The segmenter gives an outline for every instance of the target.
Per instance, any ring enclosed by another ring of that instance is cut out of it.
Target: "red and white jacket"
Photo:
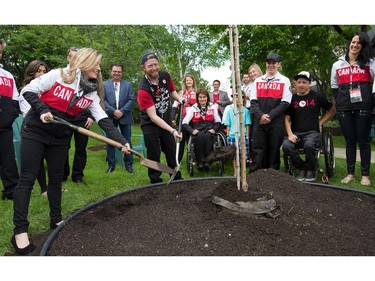
[[[200,131],[204,131],[205,132],[211,129],[214,129],[216,133],[221,127],[221,119],[219,115],[217,107],[211,103],[206,108],[205,114],[203,114],[202,110],[199,108],[197,103],[187,109],[186,115],[182,122],[185,129],[190,133],[191,133],[196,129]]]
[[[100,105],[100,99],[98,96],[96,91],[88,93],[75,101],[71,107],[69,105],[78,87],[78,76],[72,84],[67,84],[63,82],[60,72],[60,69],[55,69],[33,80],[21,90],[21,96],[26,92],[32,92],[38,95],[41,101],[50,107],[56,110],[69,115],[73,117],[77,116],[86,109],[90,110],[97,123],[100,119],[108,117]]]
[[[108,117],[104,110],[100,105],[100,99],[95,91],[86,94],[77,99],[70,105],[75,92],[79,88],[78,81],[80,75],[78,75],[73,83],[69,84],[63,82],[61,75],[60,69],[55,69],[33,80],[22,89],[21,93],[30,104],[31,108],[28,112],[25,118],[22,132],[22,136],[44,142],[56,144],[65,144],[72,132],[70,128],[56,124],[44,123],[40,120],[40,115],[44,113],[51,112],[52,114],[70,122],[83,111],[88,109],[97,122]],[[27,99],[26,95],[35,94],[36,98]]]
[[[196,103],[196,94],[194,90],[186,90],[180,92],[179,95],[186,100],[186,101],[183,106],[182,118],[183,118],[187,115],[186,114],[188,108]],[[172,106],[172,114],[171,112],[172,119],[174,119],[176,114],[176,109],[180,109],[180,103],[176,100],[175,100]]]
[[[18,117],[18,107],[17,105],[18,101],[19,93],[17,89],[13,75],[0,67],[0,131],[7,131],[12,129],[12,125],[14,120]]]
[[[284,114],[290,103],[292,98],[290,79],[285,76],[277,72],[275,76],[271,79],[264,75],[260,77],[256,78],[252,85],[251,90],[250,96],[252,111],[254,114],[256,121],[260,119],[263,114],[269,114],[272,120],[279,119],[284,120]]]
[[[364,69],[361,69],[357,63],[351,66],[345,59],[345,54],[339,58],[339,60],[333,64],[331,74],[331,86],[334,98],[335,98],[337,111],[367,110],[372,110],[374,106],[375,82],[374,84],[375,74],[375,60],[371,59]],[[352,103],[350,99],[350,88],[354,89],[359,87],[361,94],[362,102]]]

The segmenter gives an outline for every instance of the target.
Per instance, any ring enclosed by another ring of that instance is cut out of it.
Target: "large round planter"
[[[271,169],[258,171],[247,176],[249,192],[245,193],[237,189],[235,177],[228,177],[192,179],[172,183],[168,186],[162,184],[145,186],[118,194],[86,207],[68,217],[63,224],[52,233],[44,245],[40,255],[64,256],[354,256],[375,256],[375,244],[373,238],[375,231],[375,197],[373,193],[320,184],[307,184],[301,183],[285,173]],[[257,200],[265,194],[271,194],[282,211],[278,217],[272,218],[262,215],[252,215],[235,212],[212,203],[211,198],[216,193],[232,202]]]

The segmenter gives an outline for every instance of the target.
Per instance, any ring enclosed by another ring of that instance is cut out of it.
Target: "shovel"
[[[177,166],[176,166],[172,175],[171,175],[169,180],[166,185],[170,185],[169,184],[175,177],[180,168],[181,163],[180,163],[178,158],[179,154],[180,141],[181,141],[178,137],[176,140],[176,156],[175,154],[176,160]],[[180,103],[179,125],[178,128],[178,133],[181,133],[182,121],[182,115],[184,106],[183,102],[181,105]]]
[[[124,145],[111,139],[93,132],[89,130],[83,128],[72,124],[68,122],[61,118],[55,116],[52,118],[48,118],[47,116],[46,120],[56,124],[66,125],[67,126],[75,131],[76,131],[87,136],[92,137],[98,140],[113,146],[119,149],[123,149]],[[175,170],[158,162],[144,158],[140,153],[132,149],[129,149],[130,152],[140,158],[140,163],[145,166],[159,171],[167,173],[172,174],[176,171]]]

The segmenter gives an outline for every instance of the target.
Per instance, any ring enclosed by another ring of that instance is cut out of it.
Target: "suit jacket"
[[[119,102],[118,109],[122,111],[123,115],[118,121],[121,125],[133,124],[134,122],[132,112],[133,106],[134,108],[135,96],[134,89],[131,83],[121,79],[120,83]],[[105,111],[110,118],[113,119],[113,115],[116,108],[116,98],[115,94],[114,83],[112,79],[104,81],[104,101]]]
[[[229,98],[227,92],[220,90],[219,91],[219,98],[222,102],[222,104],[220,106],[220,110],[223,115],[226,106],[232,103]],[[209,95],[210,97],[210,102],[214,103],[213,98],[213,93],[215,92],[211,92]]]

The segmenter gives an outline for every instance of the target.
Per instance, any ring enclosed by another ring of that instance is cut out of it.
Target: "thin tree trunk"
[[[246,179],[246,145],[244,127],[244,114],[241,84],[240,66],[239,59],[239,43],[238,30],[237,25],[234,25],[234,50],[235,60],[236,86],[236,90],[238,94],[239,103],[240,125],[239,123],[240,132],[241,154],[241,185],[244,192],[248,192],[248,185]]]
[[[235,136],[236,158],[236,169],[237,187],[239,191],[241,187],[240,176],[240,166],[239,151],[238,138],[237,109],[237,105],[235,101],[235,95],[236,81],[235,72],[236,66],[235,68],[233,41],[233,26],[229,26],[230,52],[231,57],[232,83],[232,97],[234,112],[234,128]]]

